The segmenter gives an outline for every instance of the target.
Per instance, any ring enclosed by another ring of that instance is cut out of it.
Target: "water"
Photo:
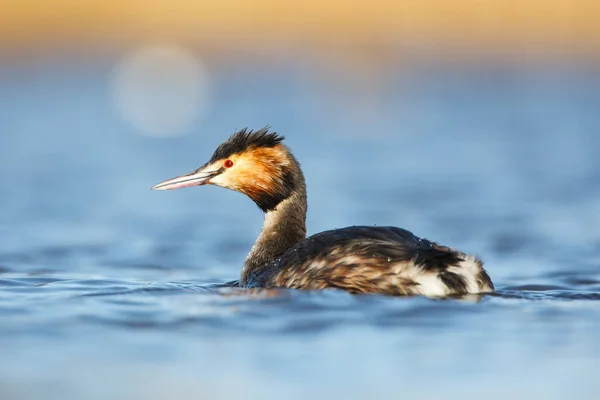
[[[214,73],[213,104],[208,116],[189,128],[190,134],[173,140],[141,136],[114,111],[109,89],[110,67],[65,62],[25,68],[4,67],[0,75],[0,180],[0,346],[0,397],[73,399],[322,398],[406,397],[411,398],[599,398],[600,385],[596,379],[600,358],[600,178],[598,105],[600,101],[600,74],[572,66],[481,72],[467,68],[448,71],[430,69],[399,79],[392,74],[375,93],[286,66],[269,69],[228,68]],[[309,189],[309,233],[355,224],[398,225],[417,234],[482,256],[499,291],[477,300],[441,300],[350,295],[340,291],[302,292],[280,290],[246,292],[222,285],[238,277],[242,261],[260,229],[261,214],[244,196],[218,188],[197,188],[171,192],[150,192],[152,184],[202,165],[215,146],[236,128],[268,125],[283,133],[304,167]]]

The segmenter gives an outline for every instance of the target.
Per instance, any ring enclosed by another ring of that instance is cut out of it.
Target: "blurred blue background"
[[[266,0],[252,12],[243,2],[211,6],[189,18],[186,0],[174,3],[167,14],[131,4],[132,15],[110,2],[105,9],[91,2],[60,17],[47,10],[68,10],[66,3],[12,4],[12,24],[4,26],[0,70],[0,332],[0,398],[49,398],[331,398],[403,397],[410,398],[599,398],[600,388],[595,372],[600,365],[600,189],[599,132],[600,77],[593,31],[582,37],[592,3],[549,2],[564,13],[541,22],[532,15],[547,8],[536,1],[526,2],[520,12],[508,13],[501,2],[492,2],[478,15],[463,1],[450,2],[440,11],[434,3],[419,9],[414,24],[401,29],[388,28],[409,19],[375,2],[372,8],[309,5],[302,9],[271,8]],[[238,278],[245,257],[261,228],[262,216],[252,201],[239,194],[209,186],[165,193],[149,191],[155,183],[203,165],[217,145],[238,129],[268,126],[287,137],[286,142],[303,165],[309,192],[308,233],[357,224],[394,225],[482,257],[499,291],[476,302],[351,295],[338,291],[244,293],[216,285]],[[314,22],[337,10],[327,24]],[[538,22],[525,29],[529,17]]]

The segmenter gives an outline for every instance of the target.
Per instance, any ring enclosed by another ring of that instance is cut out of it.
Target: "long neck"
[[[298,184],[289,197],[279,203],[274,210],[265,212],[262,231],[246,259],[240,282],[243,286],[248,284],[252,277],[259,276],[264,271],[270,268],[270,264],[283,254],[287,250],[306,237],[306,223],[307,201],[306,190],[301,172],[298,177]]]

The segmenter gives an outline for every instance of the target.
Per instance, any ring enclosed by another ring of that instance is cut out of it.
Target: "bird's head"
[[[217,148],[208,162],[199,168],[191,172],[162,182],[153,187],[154,190],[170,190],[180,188],[210,184],[234,190],[245,194],[249,197],[265,212],[273,209],[282,201],[289,197],[299,184],[303,184],[303,180],[298,163],[288,149],[281,143],[285,138],[274,132],[269,132],[268,127],[255,131],[244,129],[234,134]]]

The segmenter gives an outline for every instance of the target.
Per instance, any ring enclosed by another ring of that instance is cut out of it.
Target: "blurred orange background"
[[[330,0],[326,1],[225,0],[219,1],[174,0],[86,1],[62,0],[47,1],[25,0],[4,1],[0,15],[0,52],[35,53],[52,44],[63,46],[84,46],[89,51],[125,46],[144,40],[175,40],[185,44],[216,50],[222,47],[237,48],[244,44],[262,41],[262,45],[294,44],[312,50],[341,45],[368,50],[374,58],[373,45],[393,45],[401,54],[421,45],[438,47],[447,51],[474,52],[480,57],[485,55],[536,54],[548,55],[577,52],[597,58],[600,53],[600,8],[598,0],[531,0],[527,1],[481,0],[418,0],[396,1],[385,0],[353,1]]]

